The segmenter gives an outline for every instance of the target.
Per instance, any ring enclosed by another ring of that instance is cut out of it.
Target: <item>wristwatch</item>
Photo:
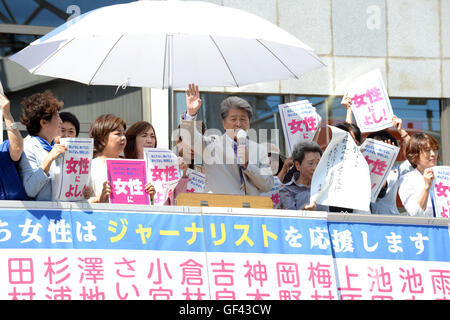
[[[7,131],[14,130],[18,129],[18,125],[17,122],[13,122],[10,126],[6,128]]]

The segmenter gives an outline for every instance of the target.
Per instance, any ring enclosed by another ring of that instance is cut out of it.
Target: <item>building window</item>
[[[413,133],[423,131],[435,137],[441,145],[441,136],[440,119],[441,115],[439,99],[395,98],[390,99],[394,113],[403,120],[403,126],[411,136]],[[270,133],[270,129],[279,129],[279,141],[278,145],[282,153],[286,154],[284,139],[278,108],[279,104],[286,103],[287,97],[280,95],[248,94],[238,94],[237,95],[247,100],[253,108],[254,115],[250,126],[257,131],[260,129],[267,129],[268,134],[267,139],[269,141],[273,138]],[[330,140],[327,136],[326,124],[333,125],[345,121],[346,110],[341,104],[342,96],[331,97],[329,96],[309,96],[303,95],[293,97],[295,101],[305,100],[309,100],[323,119],[322,124],[322,129],[319,138],[319,143],[324,149]],[[200,92],[203,103],[197,119],[204,121],[207,129],[215,128],[223,132],[222,124],[220,114],[220,105],[221,101],[232,94]],[[175,92],[174,105],[177,118],[177,126],[179,123],[179,115],[186,111],[185,92]],[[400,138],[395,129],[390,127],[389,132],[395,136],[400,142]],[[397,160],[400,161],[405,160],[402,149]],[[442,153],[440,159],[440,164],[442,164]],[[368,133],[362,135],[366,137]]]
[[[79,0],[75,1],[71,0],[6,0],[0,2],[0,34],[0,55],[3,57],[11,55],[23,49],[35,40],[51,30],[54,27],[61,25],[70,19],[97,8],[116,4],[133,2],[130,0]]]

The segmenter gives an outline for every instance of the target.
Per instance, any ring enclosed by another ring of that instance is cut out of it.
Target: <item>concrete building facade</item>
[[[450,162],[450,0],[213,0],[209,0],[216,4],[245,10],[262,17],[286,30],[314,49],[326,67],[307,74],[299,80],[288,80],[263,83],[237,88],[200,88],[204,104],[201,116],[208,128],[221,128],[217,110],[220,100],[230,94],[242,95],[253,105],[256,115],[252,125],[256,128],[280,128],[277,104],[308,98],[329,123],[344,119],[344,112],[340,100],[348,83],[355,77],[374,69],[380,69],[395,113],[403,119],[405,127],[414,130],[423,130],[431,133],[439,139],[442,147],[442,158],[444,165]],[[86,136],[91,122],[101,113],[113,113],[123,117],[129,124],[142,119],[152,122],[155,128],[160,148],[169,146],[168,124],[169,120],[167,90],[144,88],[129,88],[116,91],[116,87],[90,87],[69,81],[28,75],[26,70],[5,58],[9,55],[73,16],[101,6],[131,1],[78,1],[74,0],[54,1],[30,1],[28,9],[22,2],[22,8],[16,8],[15,1],[5,1],[9,8],[0,5],[0,35],[3,40],[0,80],[12,102],[13,114],[17,120],[20,113],[20,99],[32,93],[49,89],[65,102],[64,110],[76,113],[82,124],[82,135]],[[183,87],[174,93],[177,114],[185,109]],[[283,151],[284,146],[281,140],[280,146]]]

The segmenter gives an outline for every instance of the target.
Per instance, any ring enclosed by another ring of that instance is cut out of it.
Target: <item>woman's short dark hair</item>
[[[293,161],[297,161],[301,164],[303,161],[306,153],[309,152],[318,153],[322,156],[323,152],[319,145],[315,142],[311,141],[304,141],[296,144],[294,147],[291,157]],[[292,178],[297,179],[299,175],[299,172],[294,164],[288,171],[284,177],[282,183],[285,184],[291,182]]]
[[[89,132],[90,137],[94,139],[94,157],[95,157],[102,153],[106,145],[106,140],[109,134],[110,133],[116,130],[118,130],[121,125],[123,126],[124,130],[126,130],[126,123],[123,119],[112,114],[103,114],[96,118],[92,124],[90,130],[90,134]]]
[[[392,141],[398,148],[398,142],[396,138],[387,131],[385,130],[381,130],[379,131],[370,133],[367,137],[373,139],[378,138],[383,141],[385,141],[390,140],[392,144]]]
[[[138,121],[129,127],[126,132],[126,136],[127,142],[124,151],[125,158],[130,159],[137,159],[136,140],[137,135],[152,129],[155,135],[155,149],[157,146],[157,141],[156,134],[154,128],[150,122],[144,121]]]
[[[420,156],[420,152],[422,152],[428,145],[435,150],[439,150],[440,146],[438,141],[432,136],[422,132],[411,135],[409,140],[406,145],[405,150],[405,154],[407,159],[411,164],[413,168],[416,168],[419,161]],[[439,154],[438,157],[439,160]]]
[[[59,115],[63,123],[64,122],[69,122],[75,127],[76,133],[76,137],[78,137],[80,130],[80,124],[78,120],[75,115],[69,112],[60,112]]]
[[[292,156],[291,156],[293,161],[297,161],[301,164],[303,162],[305,155],[307,152],[318,153],[322,156],[322,150],[318,144],[316,142],[312,141],[303,141],[296,144],[292,152]]]
[[[37,93],[23,99],[21,103],[22,105],[22,114],[20,118],[21,123],[26,126],[29,135],[34,136],[38,135],[41,128],[40,120],[50,121],[54,114],[59,112],[59,111],[63,106],[63,102],[58,100],[48,89],[42,93]]]
[[[353,134],[358,144],[361,144],[362,142],[362,135],[360,130],[358,126],[354,125],[353,123],[343,122],[338,124],[337,123],[336,127],[343,130]]]

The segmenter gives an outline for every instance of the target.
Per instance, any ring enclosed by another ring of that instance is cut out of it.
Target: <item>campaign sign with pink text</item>
[[[367,138],[361,146],[361,152],[365,158],[369,166],[370,171],[371,189],[371,202],[375,202],[386,180],[388,175],[394,164],[400,149],[399,147],[369,138]]]
[[[145,186],[147,183],[145,160],[119,159],[106,159],[108,177],[108,181],[111,188],[110,203],[131,204],[150,204],[149,196],[145,190]]]
[[[433,194],[434,208],[436,217],[450,218],[450,166],[434,166],[433,169],[434,176],[433,183]],[[450,230],[449,235],[450,237]]]
[[[373,132],[392,127],[392,121],[393,113],[389,98],[386,90],[380,70],[377,69],[359,77],[352,82],[353,84],[347,91],[347,93],[352,100],[351,108],[358,126],[362,132]]]
[[[319,127],[321,119],[311,104],[308,100],[303,100],[279,105],[279,111],[286,143],[289,155],[291,155],[294,147],[296,143],[307,140],[312,141]]]
[[[56,160],[56,166],[54,172],[54,179],[52,179],[52,185],[53,199],[59,201],[79,201],[84,199],[83,191],[89,183],[91,162],[93,155],[93,138],[60,138],[60,143],[67,146],[67,152]]]
[[[144,148],[144,158],[146,163],[146,167],[148,180],[152,183],[155,188],[156,192],[154,199],[154,205],[162,206],[167,198],[169,185],[174,188],[175,182],[181,178],[182,174],[179,168],[177,156],[169,149],[149,148]]]

